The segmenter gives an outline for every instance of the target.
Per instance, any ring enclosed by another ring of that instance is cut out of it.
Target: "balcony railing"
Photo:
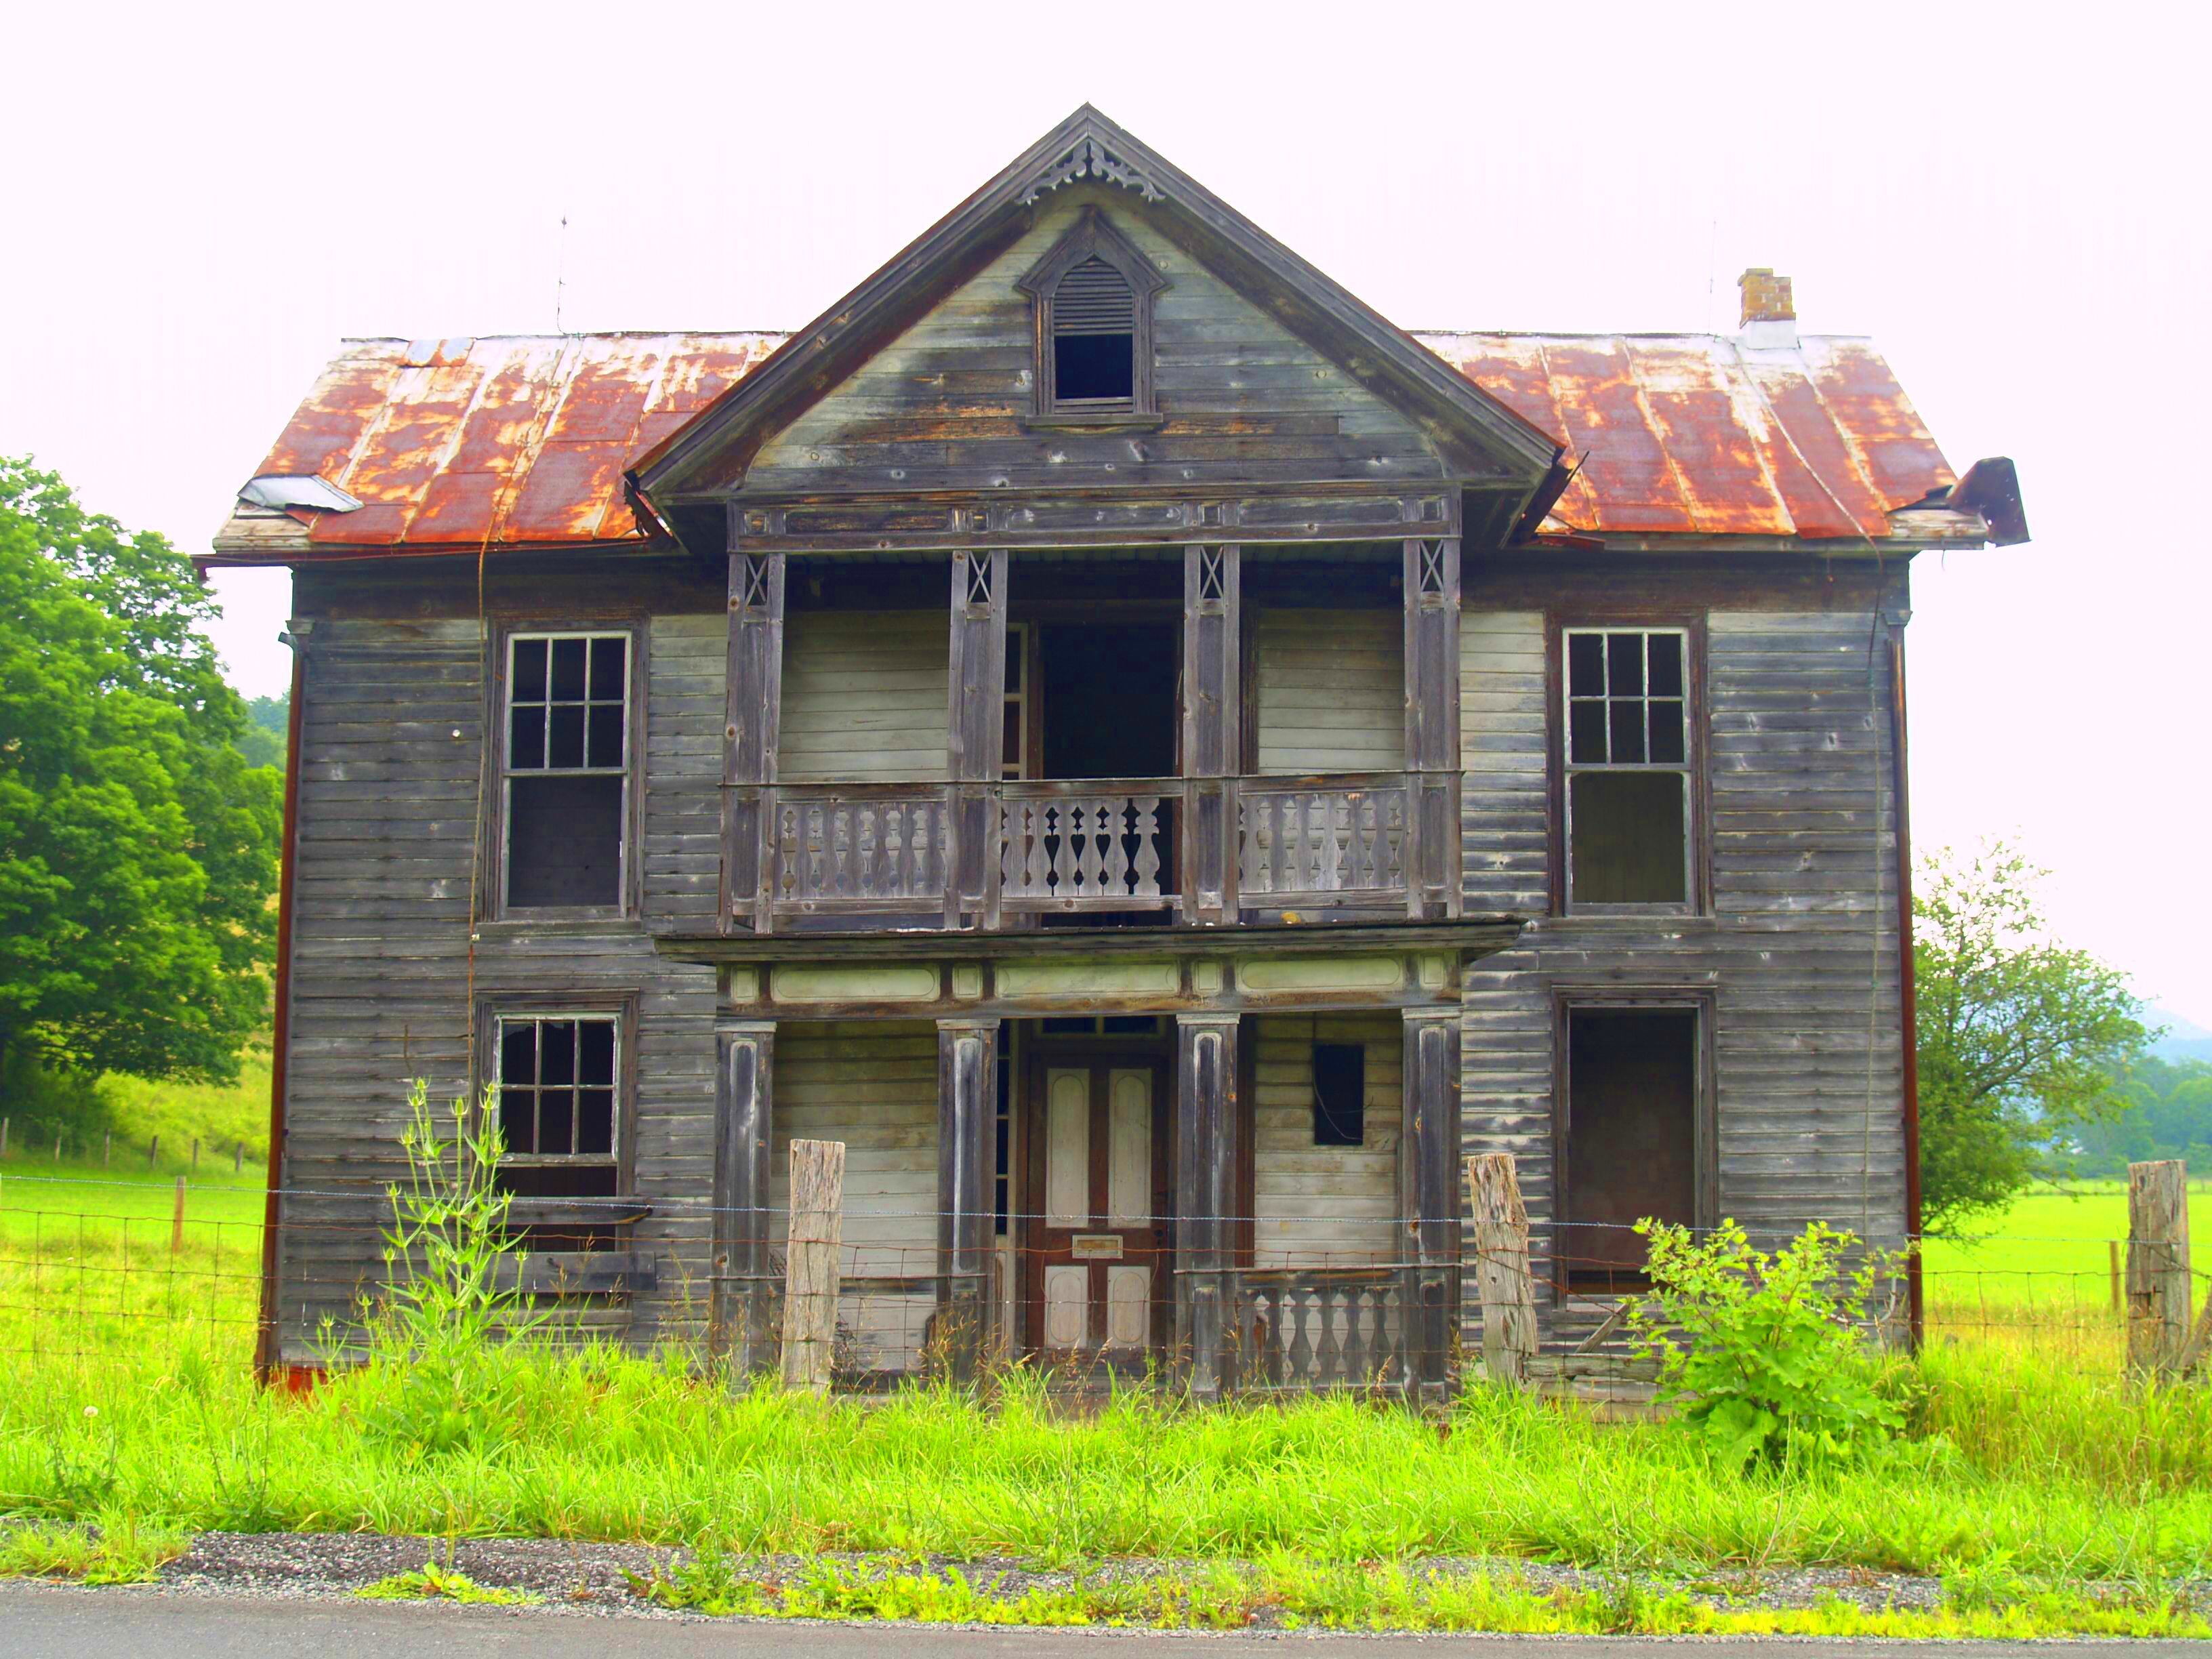
[[[1239,909],[1449,912],[1459,881],[1456,834],[1420,836],[1421,791],[1451,795],[1454,780],[1395,772],[1304,777],[1037,781],[967,784],[779,784],[757,790],[757,886],[733,881],[732,908],[760,929],[784,919],[843,915],[943,918],[945,927],[997,926],[1001,916],[1054,914],[1176,912],[1195,920],[1184,871],[1226,868],[1231,878],[1219,903],[1231,921]],[[1216,823],[1230,844],[1216,850],[1199,841]],[[1200,791],[1224,810],[1194,812]],[[963,827],[981,846],[961,847]]]

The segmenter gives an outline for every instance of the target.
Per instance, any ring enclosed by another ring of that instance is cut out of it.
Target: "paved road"
[[[915,1659],[1023,1655],[1025,1659],[1112,1659],[1125,1650],[1206,1659],[1267,1655],[1289,1659],[1381,1659],[1389,1652],[1460,1648],[1494,1659],[1625,1659],[1692,1646],[1790,1656],[1838,1652],[1861,1658],[1970,1659],[2003,1653],[2110,1657],[2119,1645],[2130,1659],[2202,1657],[2202,1648],[2189,1643],[1915,1644],[1738,1638],[1693,1643],[1577,1638],[1182,1635],[1151,1632],[987,1631],[908,1626],[656,1620],[452,1606],[278,1600],[114,1589],[91,1590],[20,1583],[0,1585],[0,1656],[13,1659],[255,1659],[289,1652],[343,1654],[343,1659],[418,1659],[422,1656],[527,1655],[535,1659]]]

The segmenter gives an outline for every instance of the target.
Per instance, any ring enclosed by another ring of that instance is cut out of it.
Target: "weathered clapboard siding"
[[[727,625],[726,615],[654,617],[649,627],[645,783],[643,905],[647,921],[657,927],[711,926],[715,916],[720,855],[720,787],[723,768]]]
[[[1396,1220],[1405,1210],[1401,1193],[1402,1020],[1394,1012],[1256,1018],[1254,1092],[1255,1266],[1262,1268],[1291,1266],[1367,1267],[1396,1262],[1403,1250]],[[1365,1048],[1365,1138],[1360,1148],[1314,1146],[1312,1046],[1318,1042],[1361,1044]]]
[[[1260,773],[1291,774],[1395,770],[1404,766],[1405,697],[1402,612],[1272,607],[1260,613],[1253,639],[1257,769]]]
[[[942,781],[947,775],[949,629],[943,612],[908,611],[873,612],[798,612],[787,619],[778,778],[783,782]]]
[[[850,1335],[850,1363],[862,1369],[911,1370],[918,1364],[934,1301],[939,1120],[937,1032],[932,1022],[883,1022],[786,1024],[778,1033],[775,1065],[774,1139],[770,1170],[775,1228],[783,1227],[788,1200],[789,1143],[795,1137],[845,1142],[844,1272],[861,1278],[911,1277],[917,1281],[911,1293],[846,1294],[839,1310],[841,1346]],[[772,1237],[771,1251],[780,1263],[783,1243]]]
[[[1708,615],[1707,693],[1712,914],[1684,919],[1547,918],[1513,951],[1468,964],[1463,988],[1463,1139],[1466,1150],[1515,1152],[1534,1231],[1537,1272],[1548,1272],[1555,1191],[1553,1146],[1553,987],[1711,988],[1719,1210],[1762,1233],[1787,1234],[1817,1217],[1893,1246],[1905,1229],[1888,678],[1868,613],[1746,611]],[[1469,613],[1463,629],[1463,728],[1468,775],[1463,823],[1468,908],[1548,907],[1543,623],[1540,613]],[[1553,1339],[1571,1339],[1600,1316],[1588,1303],[1561,1308],[1540,1297],[1539,1315]]]
[[[1282,479],[1419,480],[1442,474],[1433,447],[1413,425],[1151,228],[1124,192],[1080,185],[1054,192],[1026,234],[765,446],[746,470],[747,491],[1060,488],[1079,476],[1129,486]],[[1028,432],[1018,423],[1034,407],[1034,325],[1028,297],[1013,284],[1062,237],[1085,206],[1097,206],[1170,280],[1155,308],[1154,386],[1167,422],[1156,433]]]
[[[325,621],[309,635],[304,688],[287,1132],[282,1177],[287,1189],[278,1303],[283,1358],[309,1361],[318,1323],[327,1316],[343,1327],[381,1269],[380,1234],[389,1218],[384,1188],[404,1170],[400,1148],[410,1079],[421,1078],[441,1110],[470,1086],[470,908],[481,739],[483,636],[474,619],[430,623]],[[633,996],[635,1093],[626,1124],[637,1186],[661,1200],[634,1232],[633,1248],[661,1258],[659,1287],[629,1303],[592,1310],[591,1324],[647,1340],[668,1319],[680,1329],[703,1315],[708,1218],[695,1195],[708,1191],[712,1144],[714,975],[710,969],[659,959],[638,922],[576,927],[489,921],[477,928],[473,989],[483,1004],[556,989],[574,1010],[614,1009]],[[696,903],[674,864],[655,867],[654,842],[673,850],[718,808],[711,784],[720,769],[720,617],[657,622],[648,642],[646,740],[647,906],[679,912]],[[714,732],[696,730],[702,707],[713,709]],[[706,915],[712,915],[714,868],[706,874]]]

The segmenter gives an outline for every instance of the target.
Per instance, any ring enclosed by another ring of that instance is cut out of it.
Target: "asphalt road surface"
[[[529,1656],[533,1659],[954,1659],[955,1656],[1024,1656],[1024,1659],[1115,1659],[1123,1652],[1224,1659],[1247,1655],[1291,1659],[1384,1659],[1390,1652],[1455,1649],[1499,1658],[1526,1654],[1542,1659],[1614,1659],[1687,1647],[1793,1656],[1833,1652],[1863,1659],[1911,1655],[1917,1659],[1970,1659],[2007,1652],[2051,1656],[2199,1656],[2197,1645],[2183,1642],[1993,1644],[1743,1638],[1658,1641],[1629,1638],[1455,1636],[1231,1635],[946,1628],[584,1616],[540,1610],[204,1595],[119,1589],[90,1590],[16,1583],[0,1586],[0,1654],[6,1659],[242,1659],[285,1653],[327,1653],[345,1659],[416,1659],[416,1656]]]

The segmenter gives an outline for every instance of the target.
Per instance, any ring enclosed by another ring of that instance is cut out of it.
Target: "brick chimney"
[[[1790,277],[1777,276],[1770,268],[1747,268],[1739,278],[1741,302],[1741,331],[1747,343],[1753,346],[1791,349],[1798,343]]]

